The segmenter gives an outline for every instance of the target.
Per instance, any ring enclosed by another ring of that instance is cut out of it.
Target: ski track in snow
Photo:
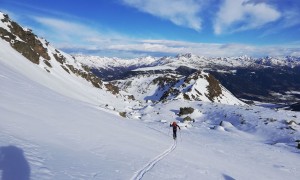
[[[141,180],[145,174],[153,168],[158,162],[164,158],[169,154],[175,149],[177,145],[177,141],[174,141],[173,145],[161,154],[156,157],[145,165],[143,168],[136,172],[134,176],[130,179],[133,180]]]

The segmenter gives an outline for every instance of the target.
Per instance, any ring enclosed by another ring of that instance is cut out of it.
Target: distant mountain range
[[[231,57],[221,58],[223,57],[215,58],[211,58],[200,56],[195,55],[189,53],[185,54],[179,54],[174,57],[164,57],[160,58],[154,57],[149,56],[140,58],[128,59],[113,58],[93,56],[77,55],[75,56],[77,61],[83,62],[88,65],[92,67],[101,68],[113,68],[124,67],[128,68],[139,67],[148,67],[163,66],[174,67],[185,66],[198,69],[200,68],[219,69],[244,68],[256,68],[279,67],[288,67],[292,68],[300,66],[300,57],[294,57],[290,56],[282,57],[272,57],[254,58],[246,56],[236,57]]]
[[[274,57],[254,58],[246,56],[238,57],[214,58],[210,58],[189,54],[180,54],[174,57],[164,57],[160,58],[152,57],[137,58],[128,60],[129,59],[112,58],[92,56],[76,55],[75,59],[91,68],[93,73],[107,81],[112,81],[129,78],[142,74],[152,74],[171,73],[184,76],[188,76],[197,71],[202,70],[215,76],[221,83],[225,87],[237,97],[245,100],[249,103],[257,101],[286,104],[292,104],[300,100],[300,77],[300,62],[300,58],[288,56],[286,57]]]

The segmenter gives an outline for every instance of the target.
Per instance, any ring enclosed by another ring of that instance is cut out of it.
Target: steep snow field
[[[295,148],[294,140],[300,139],[298,124],[287,125],[285,121],[293,120],[299,124],[300,113],[285,111],[276,111],[260,107],[236,106],[179,100],[147,105],[142,108],[126,102],[121,98],[109,95],[105,91],[97,89],[76,79],[68,81],[71,77],[66,73],[62,73],[58,76],[53,76],[25,59],[15,51],[4,41],[0,40],[0,165],[1,179],[6,180],[16,179],[21,180],[61,179],[59,180],[80,179],[86,180],[93,179],[187,179],[195,180],[200,179],[286,179],[295,180],[300,178],[300,151]],[[181,107],[192,107],[196,110],[190,116],[195,119],[194,123],[180,124],[182,130],[178,133],[178,138],[175,143],[171,137],[171,132],[168,122],[183,119],[176,115]],[[104,109],[102,100],[120,109],[127,106],[128,113],[127,118],[121,118],[116,111]]]
[[[10,57],[11,61],[7,61],[6,57],[1,56],[0,76],[1,86],[0,90],[1,94],[0,112],[1,116],[0,127],[1,131],[0,140],[1,149],[0,154],[0,161],[3,180],[8,180],[15,174],[27,169],[25,160],[29,163],[30,169],[31,179],[128,179],[143,165],[150,159],[166,149],[173,141],[167,137],[162,137],[159,133],[144,126],[141,122],[135,121],[126,121],[118,116],[101,111],[98,106],[67,97],[56,92],[26,77],[13,68],[6,65],[14,62],[16,60]],[[9,162],[15,159],[11,156],[21,156],[21,149],[24,153],[25,159],[16,170]],[[24,63],[23,69],[25,69],[31,66],[32,73],[41,76],[44,72],[34,68],[33,64],[22,59],[17,59],[20,63]],[[12,49],[7,48],[6,54],[15,53]],[[19,177],[16,179],[23,179]]]

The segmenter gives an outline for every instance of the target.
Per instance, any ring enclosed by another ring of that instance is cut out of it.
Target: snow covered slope
[[[121,93],[115,94],[118,89],[109,83],[102,82],[102,80],[90,72],[89,68],[76,61],[72,56],[58,50],[52,46],[44,39],[42,39],[33,34],[30,30],[23,28],[13,21],[9,19],[7,15],[0,13],[0,35],[1,39],[0,40],[2,60],[3,63],[21,73],[25,76],[41,84],[50,89],[69,97],[94,104],[101,105],[99,106],[111,105],[111,99],[117,96],[121,97],[116,99],[116,101],[123,102],[125,97]],[[121,108],[114,107],[118,109],[124,109],[124,103],[115,103],[121,105]]]
[[[286,179],[295,180],[300,178],[300,150],[296,148],[296,140],[300,140],[300,113],[288,111],[277,111],[261,107],[240,105],[229,105],[199,101],[191,101],[184,98],[176,98],[161,102],[144,104],[125,98],[125,94],[114,94],[106,91],[114,86],[106,85],[96,87],[84,77],[75,74],[67,64],[88,73],[83,67],[66,54],[60,52],[60,57],[66,57],[66,62],[60,63],[51,53],[56,52],[47,47],[47,52],[50,59],[51,67],[46,64],[42,58],[34,63],[19,53],[12,45],[10,41],[0,39],[0,172],[0,180],[32,180],[57,179],[61,180],[78,179],[146,179],[189,179],[193,180],[204,179],[210,180],[221,179]],[[177,141],[173,141],[169,122],[176,120],[181,127]],[[191,80],[186,85],[191,85],[190,97],[200,90],[197,86],[198,79]],[[144,82],[148,84],[154,79],[146,78],[135,82]],[[152,83],[147,92],[154,92],[156,87]],[[182,112],[183,108],[192,108],[194,112]],[[195,122],[183,121],[188,116]],[[121,111],[126,113],[124,118],[118,115]],[[181,90],[184,78],[177,89]],[[68,67],[68,72],[61,66]],[[6,27],[5,22],[0,27]]]
[[[1,132],[0,139],[0,170],[3,180],[11,179],[14,175],[24,171],[30,174],[30,179],[34,180],[51,179],[128,179],[149,159],[155,156],[168,147],[173,141],[166,136],[162,140],[159,133],[148,128],[139,122],[133,121],[124,121],[120,116],[102,111],[98,106],[89,104],[57,93],[30,79],[11,67],[3,63],[3,58],[1,55],[0,74],[0,81],[1,85],[0,90],[0,112],[1,116],[0,127]],[[24,156],[25,160],[13,162],[17,156]],[[29,178],[23,176],[15,178],[21,180]],[[41,75],[45,72],[35,72],[37,76]],[[145,148],[145,144],[151,144],[154,146]],[[138,155],[143,149],[146,153],[142,155]],[[30,169],[26,168],[26,164],[30,165]],[[87,94],[92,97],[94,94]]]
[[[244,103],[239,100],[233,95],[217,81],[214,77],[209,74],[202,71],[199,71],[194,73],[189,76],[183,76],[171,73],[157,74],[147,74],[147,73],[123,80],[118,80],[113,83],[122,90],[127,92],[133,95],[135,99],[142,101],[146,101],[150,100],[154,102],[160,101],[164,101],[176,99],[183,99],[191,101],[218,102],[217,103],[236,105],[244,105]],[[142,68],[148,71],[149,68]]]
[[[215,105],[208,103],[193,103],[183,100],[179,100],[166,104],[151,105],[133,113],[140,113],[142,121],[125,120],[118,116],[103,111],[96,106],[61,95],[30,79],[4,63],[1,54],[0,75],[0,111],[1,115],[0,128],[0,168],[2,172],[1,178],[5,180],[16,174],[22,175],[16,179],[30,179],[34,180],[47,179],[138,179],[142,177],[146,179],[229,179],[298,179],[300,163],[299,152],[291,143],[290,139],[292,130],[276,129],[282,118],[297,116],[300,114],[276,112],[262,108],[255,108],[248,110],[234,106]],[[180,106],[191,106],[198,109],[191,116],[197,120],[192,126],[183,124],[176,144],[174,144],[170,134],[168,123],[161,123],[160,119],[172,120],[177,118],[174,112]],[[279,116],[277,121],[268,121],[271,125],[266,125],[257,118],[260,116],[265,119],[271,116]],[[254,126],[253,120],[258,123],[254,134],[249,133]],[[216,125],[221,120],[232,122],[221,126]],[[240,123],[240,115],[246,120],[245,126]],[[299,131],[295,131],[295,136],[299,138]],[[39,72],[38,76],[46,72]],[[224,113],[228,113],[225,120]],[[15,164],[17,169],[10,165]]]

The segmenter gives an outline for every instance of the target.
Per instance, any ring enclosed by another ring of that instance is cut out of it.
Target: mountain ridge
[[[215,76],[220,82],[224,86],[236,96],[250,102],[255,101],[274,103],[292,104],[300,100],[299,94],[291,93],[300,89],[300,80],[294,77],[300,76],[300,58],[288,56],[284,57],[276,57],[254,58],[246,56],[225,58],[208,58],[187,53],[188,54],[180,54],[174,57],[164,57],[155,59],[155,58],[148,57],[142,62],[140,57],[138,60],[132,60],[137,63],[128,65],[129,60],[114,59],[114,63],[110,58],[104,58],[93,56],[91,61],[90,56],[74,56],[78,61],[89,65],[94,73],[106,81],[112,81],[135,76],[139,74],[172,73],[179,74],[187,76],[199,70],[202,70]],[[104,64],[109,64],[109,69],[108,67]]]
[[[149,66],[147,67],[162,65],[167,65],[171,67],[177,67],[181,65],[189,66],[189,64],[196,68],[208,68],[225,67],[229,68],[244,67],[253,67],[259,68],[272,66],[274,67],[276,66],[281,67],[285,66],[293,68],[293,67],[300,66],[300,57],[289,56],[281,57],[270,57],[268,56],[259,58],[255,58],[246,56],[234,57],[220,57],[212,58],[201,56],[196,55],[189,53],[184,54],[179,54],[175,56],[155,57],[150,56],[130,59],[113,58],[96,56],[82,55],[73,55],[79,62],[83,62],[88,65],[96,68],[115,67],[128,67],[128,64],[138,66]]]

